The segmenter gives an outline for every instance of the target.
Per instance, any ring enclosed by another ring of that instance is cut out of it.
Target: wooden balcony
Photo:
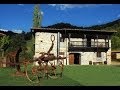
[[[92,42],[84,41],[70,41],[68,44],[68,51],[82,51],[86,52],[90,51],[94,52],[99,51],[103,51],[104,52],[108,50],[109,48],[109,43],[107,42],[100,42],[90,41]]]

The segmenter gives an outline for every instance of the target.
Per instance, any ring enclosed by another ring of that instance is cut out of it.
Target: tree
[[[9,36],[5,36],[7,35],[3,36],[0,40],[0,49],[2,52],[2,57],[4,57],[4,53],[8,47],[10,42],[10,40]]]
[[[8,51],[9,52],[13,51],[20,47],[23,48],[25,48],[26,42],[24,38],[25,35],[24,32],[20,34],[17,34],[11,37],[11,40]]]
[[[25,40],[31,40],[32,38],[32,32],[27,32],[25,35]]]
[[[34,8],[34,12],[33,15],[34,13],[33,18],[33,28],[37,28],[41,27],[41,17],[42,19],[41,11],[39,9],[39,4],[36,4]]]
[[[40,28],[41,26],[41,22],[42,16],[41,12],[39,8],[39,4],[36,4],[34,8],[34,10],[33,15],[34,13],[33,18],[33,28]],[[35,44],[34,40],[35,42],[34,35],[32,33],[32,38],[30,42],[32,42],[30,46],[31,50],[31,53],[33,56],[34,52],[34,44],[35,46],[34,42]]]
[[[112,45],[112,49],[116,49],[120,48],[120,38],[117,36],[112,36],[111,45]]]

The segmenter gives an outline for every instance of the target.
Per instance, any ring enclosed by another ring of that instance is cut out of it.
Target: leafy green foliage
[[[107,24],[96,25],[88,27],[84,27],[87,29],[92,29],[101,30],[105,29],[110,30],[108,29],[113,30],[111,29],[116,30],[118,29],[119,31],[120,29],[119,25],[120,27],[120,19],[110,22],[106,23]]]
[[[40,9],[39,8],[39,4],[36,4],[34,8],[34,12],[33,21],[33,28],[40,28],[41,26],[42,15]],[[35,38],[34,40],[34,35],[31,35],[32,37],[30,41],[32,42],[30,43],[29,48],[32,48],[30,49],[29,49],[29,53],[31,50],[31,54],[29,54],[30,58],[32,54],[33,57],[34,53],[34,44]],[[28,48],[28,45],[27,46]]]
[[[27,49],[26,54],[27,52],[27,57],[28,59],[32,59],[34,54],[34,45],[33,47],[34,43],[33,45],[33,39],[29,40],[28,40],[26,44]]]
[[[32,38],[32,32],[27,32],[25,35],[25,40],[31,40]]]
[[[25,44],[26,42],[24,38],[24,34],[17,34],[11,37],[11,41],[9,47],[11,50],[15,50],[19,47],[25,47]]]
[[[0,38],[0,49],[2,52],[2,57],[4,57],[4,53],[8,47],[10,42],[9,36],[6,36],[6,35]]]
[[[111,40],[112,49],[120,49],[120,37],[116,36],[112,36],[112,42]]]
[[[34,12],[33,21],[33,27],[35,28],[39,28],[41,25],[41,12],[39,10],[39,5],[37,3],[34,8]]]
[[[22,48],[22,52],[20,52],[20,59],[23,58],[24,58],[24,57],[26,53],[25,54],[26,48],[26,42],[24,38],[25,36],[25,32],[20,33],[22,34],[16,34],[11,36],[10,39],[9,48],[7,49],[5,54],[7,55],[9,52],[14,52],[18,50],[18,48],[22,47],[20,48]]]

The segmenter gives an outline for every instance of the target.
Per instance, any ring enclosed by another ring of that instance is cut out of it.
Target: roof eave
[[[72,30],[83,31],[87,31],[100,32],[107,32],[116,33],[118,31],[113,30],[109,31],[105,30],[97,30],[85,29],[71,29],[65,28],[61,29],[51,28],[31,28],[31,30]]]

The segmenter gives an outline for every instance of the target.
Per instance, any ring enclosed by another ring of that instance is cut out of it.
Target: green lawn
[[[65,66],[63,74],[63,77],[62,78],[54,79],[50,79],[50,77],[47,81],[47,79],[41,79],[40,83],[39,84],[35,84],[28,81],[25,77],[21,77],[13,76],[12,75],[15,71],[14,69],[6,68],[0,68],[0,86],[32,86],[30,85],[35,86],[119,86],[120,84],[120,66],[107,66],[103,65],[95,66],[85,66],[74,65],[70,66]]]

